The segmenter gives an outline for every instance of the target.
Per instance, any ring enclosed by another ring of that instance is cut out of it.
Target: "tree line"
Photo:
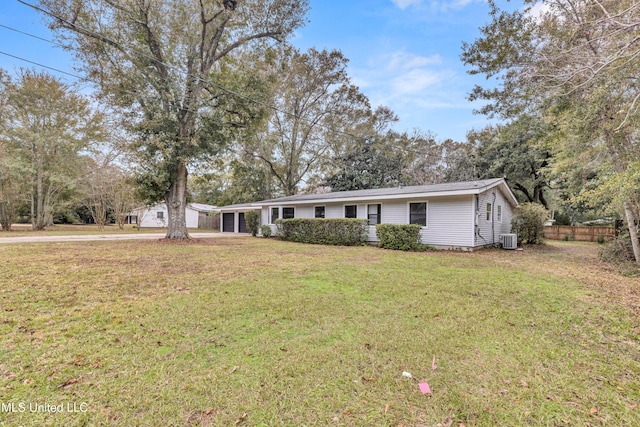
[[[305,23],[309,2],[302,0],[131,1],[127,2],[41,0],[38,7],[61,43],[75,53],[79,70],[95,91],[91,102],[50,76],[26,71],[13,82],[3,73],[2,88],[14,94],[1,100],[3,135],[0,213],[11,211],[15,194],[28,195],[20,201],[30,205],[35,228],[47,222],[47,210],[78,182],[64,174],[81,171],[84,193],[105,194],[101,174],[133,180],[139,203],[165,202],[169,210],[168,238],[188,238],[183,210],[189,200],[221,205],[271,198],[306,191],[346,190],[505,177],[520,201],[538,203],[561,214],[568,222],[590,215],[623,215],[633,225],[639,213],[637,123],[640,104],[637,85],[638,55],[637,44],[638,6],[632,1],[594,0],[526,1],[509,12],[490,2],[489,22],[477,40],[463,43],[461,58],[473,74],[485,74],[491,82],[488,87],[476,87],[468,98],[485,102],[479,113],[500,119],[500,124],[470,131],[466,141],[439,140],[427,130],[397,131],[392,126],[399,120],[388,106],[373,107],[347,75],[348,59],[338,50],[298,50],[289,43],[291,34]],[[39,98],[26,92],[29,80],[50,80],[77,110],[52,107],[65,127],[52,127],[50,140],[17,130],[38,128],[19,121],[18,109],[34,101],[24,118],[44,117],[35,100]],[[38,154],[54,153],[61,170],[39,164]],[[36,140],[50,145],[38,149]]]

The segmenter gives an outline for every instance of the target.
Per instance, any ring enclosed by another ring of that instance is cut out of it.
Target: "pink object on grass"
[[[429,386],[427,382],[420,382],[419,385],[420,390],[422,393],[423,394],[431,394],[431,391]]]

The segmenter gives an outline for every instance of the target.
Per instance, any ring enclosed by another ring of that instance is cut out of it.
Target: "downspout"
[[[480,201],[478,193],[474,196],[476,197],[476,201],[475,224],[476,234],[479,238],[483,240],[485,245],[489,244],[488,243],[486,239],[480,234],[480,228],[479,224],[480,220],[479,212],[480,208]]]
[[[495,218],[494,213],[496,196],[495,189],[493,192],[493,199],[491,207],[491,211],[492,231],[492,244],[495,245]]]

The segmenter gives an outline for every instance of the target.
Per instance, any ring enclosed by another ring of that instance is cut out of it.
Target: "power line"
[[[275,106],[243,94],[214,82],[206,80],[199,76],[194,75],[171,64],[161,61],[150,55],[140,51],[132,47],[112,40],[94,31],[81,27],[62,18],[49,11],[27,2],[23,0],[16,0],[25,5],[43,13],[68,25],[79,29],[99,39],[107,41],[112,44],[131,51],[156,63],[161,65],[204,83],[215,87],[220,90],[229,94],[261,106],[272,110],[306,122],[313,125],[310,120],[298,116],[294,113],[282,110]],[[331,132],[340,134],[357,139],[362,139],[364,138],[345,131],[338,130],[321,123],[314,123],[318,126]],[[25,33],[27,35],[46,41],[55,45],[62,46],[57,43],[31,34]],[[9,29],[20,32],[22,31],[9,28]],[[193,111],[185,108],[186,111]]]
[[[83,78],[77,75],[49,66],[33,61],[14,55],[7,53],[3,51],[0,51],[0,54],[25,62],[35,65],[67,75],[82,80]]]
[[[1,24],[0,23],[0,27],[31,37],[39,40],[47,42],[54,45],[62,47],[63,46],[53,41],[47,39],[27,32],[11,27]]]

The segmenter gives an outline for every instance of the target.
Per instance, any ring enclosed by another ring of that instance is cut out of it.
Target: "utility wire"
[[[33,61],[14,55],[7,53],[3,51],[0,51],[0,54],[32,64],[51,70],[82,80],[82,77],[59,69],[52,67]]]
[[[122,48],[127,49],[136,54],[151,60],[156,63],[202,82],[213,86],[229,94],[291,117],[298,120],[301,120],[313,125],[310,120],[305,119],[287,111],[284,111],[275,106],[256,99],[225,87],[217,83],[206,80],[201,77],[189,73],[173,65],[160,61],[154,57],[138,50],[132,47],[112,40],[94,31],[81,27],[62,18],[49,11],[27,2],[23,0],[17,0],[17,1],[64,23],[70,26],[75,27],[99,39],[105,40],[113,44]],[[331,132],[340,134],[357,139],[362,139],[364,138],[345,131],[335,129],[321,123],[314,123],[322,128]],[[44,39],[44,40],[57,45],[57,43]]]
[[[57,46],[63,47],[63,46],[57,43],[50,40],[30,33],[11,27],[1,24],[0,23],[0,27],[31,37],[39,40],[44,41]]]

